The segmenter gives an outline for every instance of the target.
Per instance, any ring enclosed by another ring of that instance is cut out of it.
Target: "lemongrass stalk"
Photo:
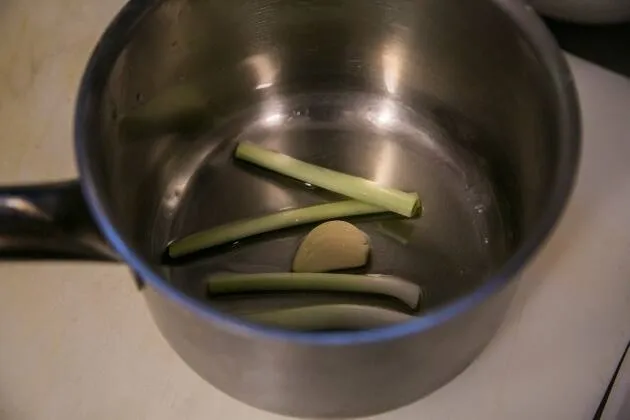
[[[265,273],[245,274],[232,273],[214,275],[207,280],[208,295],[253,292],[286,291],[319,291],[364,293],[382,295],[396,298],[414,310],[418,307],[422,293],[421,287],[417,284],[394,276],[382,275],[362,275],[327,273]]]
[[[303,208],[287,210],[255,218],[233,222],[193,234],[173,242],[168,247],[169,257],[177,258],[200,250],[235,241],[251,236],[294,226],[326,220],[385,212],[383,208],[354,200],[346,200],[338,202],[321,204]]]
[[[339,172],[304,162],[283,154],[266,149],[248,142],[242,142],[237,147],[235,153],[236,158],[258,165],[262,167],[357,200],[378,206],[410,218],[419,210],[419,199],[417,193],[409,193],[379,185],[373,181]]]
[[[243,318],[249,321],[263,324],[267,326],[303,331],[314,330],[363,330],[389,326],[411,320],[415,317],[409,314],[385,308],[375,306],[352,304],[324,304],[295,308],[271,310],[255,313],[243,314]]]

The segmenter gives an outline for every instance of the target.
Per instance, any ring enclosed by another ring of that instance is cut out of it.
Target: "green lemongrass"
[[[245,274],[232,273],[215,275],[209,278],[207,282],[209,295],[252,292],[287,291],[319,291],[364,293],[382,295],[395,298],[406,304],[412,309],[417,309],[422,295],[422,288],[417,284],[394,276],[382,275],[362,275],[327,273],[267,273]]]
[[[347,200],[338,202],[321,204],[303,208],[282,211],[261,217],[233,222],[193,234],[175,241],[168,246],[169,257],[176,258],[204,249],[242,239],[251,236],[294,226],[326,220],[385,212],[383,208],[354,200]]]
[[[242,315],[243,318],[249,321],[275,327],[296,330],[362,330],[383,327],[408,321],[414,318],[414,315],[376,306],[352,304],[323,304],[296,308],[271,310]]]
[[[372,181],[321,167],[298,160],[286,155],[266,149],[248,142],[243,142],[238,145],[235,152],[235,157],[274,171],[357,200],[378,206],[410,218],[419,210],[419,199],[417,193],[409,193],[379,185]]]

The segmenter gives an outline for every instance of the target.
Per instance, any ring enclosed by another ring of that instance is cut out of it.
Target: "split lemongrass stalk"
[[[387,187],[381,186],[374,182],[369,180],[328,169],[301,161],[286,155],[266,149],[248,142],[243,142],[238,145],[235,152],[235,157],[274,171],[351,198],[378,206],[407,217],[413,216],[418,210],[420,204],[418,195],[414,193],[409,193]]]
[[[233,222],[193,234],[175,241],[168,246],[169,257],[177,258],[200,250],[235,241],[251,236],[294,226],[326,220],[385,212],[383,208],[354,200],[347,200],[338,202],[321,204],[303,208],[282,211],[261,217]]]
[[[314,330],[363,330],[389,326],[411,320],[415,316],[390,309],[367,305],[349,304],[324,304],[295,308],[271,310],[262,312],[245,314],[241,316],[246,320],[263,324],[267,326],[303,331]]]
[[[252,292],[287,291],[319,291],[364,293],[388,296],[399,300],[415,310],[419,305],[422,293],[421,287],[417,284],[394,276],[382,275],[362,275],[327,273],[267,273],[245,274],[233,273],[229,274],[221,274],[210,277],[207,282],[209,295]]]

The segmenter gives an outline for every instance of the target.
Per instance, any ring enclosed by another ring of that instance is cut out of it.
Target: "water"
[[[240,219],[260,216],[288,208],[293,208],[342,199],[336,195],[307,184],[232,159],[233,148],[238,141],[246,140],[312,163],[376,181],[380,184],[419,193],[422,201],[422,216],[410,219],[395,216],[360,218],[351,221],[370,236],[372,247],[369,264],[361,272],[397,275],[420,284],[426,292],[425,308],[437,306],[468,292],[478,285],[501,263],[507,248],[506,231],[497,197],[499,193],[486,172],[483,160],[467,148],[484,135],[466,122],[464,131],[455,113],[436,112],[430,103],[411,109],[384,98],[355,94],[318,94],[276,99],[241,113],[224,126],[216,128],[202,137],[212,150],[188,183],[172,224],[169,239],[175,239],[197,231]],[[304,226],[248,239],[194,256],[171,269],[171,280],[192,295],[204,298],[204,280],[214,272],[226,271],[249,272],[289,271],[294,253],[300,241],[312,226]]]

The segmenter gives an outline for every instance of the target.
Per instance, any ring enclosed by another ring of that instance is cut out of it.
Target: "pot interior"
[[[87,113],[91,134],[86,147],[97,188],[104,192],[112,222],[120,234],[171,283],[196,298],[206,300],[205,280],[216,272],[288,272],[295,250],[311,226],[288,229],[234,243],[178,260],[164,259],[164,251],[171,240],[231,221],[334,200],[342,197],[250,165],[233,161],[235,144],[247,140],[300,159],[421,195],[422,216],[411,219],[388,216],[354,218],[353,222],[371,236],[372,249],[369,264],[356,272],[393,274],[420,284],[425,291],[423,309],[441,306],[476,289],[507,260],[537,227],[559,181],[559,162],[565,158],[566,140],[560,135],[557,96],[547,69],[506,12],[489,0],[428,0],[420,1],[308,0],[175,0],[154,2],[148,11],[128,14],[133,22],[120,23],[111,39],[113,52],[96,63],[106,82],[94,92],[100,107]],[[295,305],[296,301],[340,301],[340,295],[284,295],[208,301],[230,312],[263,306]]]

